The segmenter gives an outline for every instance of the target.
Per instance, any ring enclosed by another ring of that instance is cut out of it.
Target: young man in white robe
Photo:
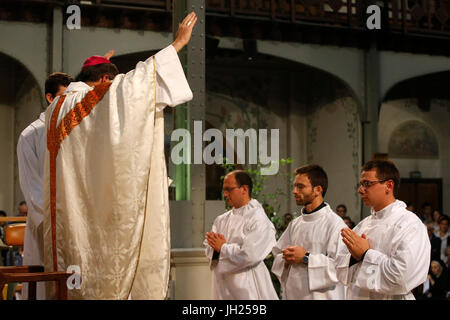
[[[87,59],[78,77],[47,110],[46,114],[47,148],[44,177],[44,218],[45,268],[50,271],[75,271],[76,275],[69,288],[68,295],[70,299],[164,299],[167,293],[170,262],[170,248],[168,190],[168,181],[164,156],[164,123],[163,110],[165,106],[176,106],[193,98],[177,53],[189,42],[197,17],[192,12],[180,23],[175,41],[170,45],[145,61],[137,64],[135,69],[125,74],[118,74],[117,68],[103,57],[94,56]],[[54,296],[55,286],[48,284],[48,296]]]
[[[42,224],[43,218],[43,205],[42,190],[46,144],[45,121],[45,112],[42,112],[37,120],[24,129],[19,137],[17,148],[17,152],[19,173],[19,180],[22,192],[28,206],[27,220],[25,232],[23,260],[23,265],[44,265]],[[49,75],[46,80],[45,85],[45,98],[49,106],[54,99],[62,94],[73,79],[68,74],[57,72]],[[45,299],[45,283],[38,282],[36,296],[38,300]],[[28,294],[28,284],[23,282],[22,298],[27,300]]]
[[[273,249],[274,260],[272,271],[280,280],[282,291],[282,298],[288,300],[345,299],[344,286],[338,282],[335,267],[334,260],[342,244],[340,230],[346,226],[341,217],[337,215],[323,199],[327,191],[328,183],[326,172],[319,165],[308,165],[296,169],[293,193],[295,197],[297,205],[304,206],[300,216],[293,220],[282,235]]]
[[[392,299],[405,300],[414,299],[412,290],[426,281],[430,263],[430,255],[431,249],[426,227],[416,215],[406,209],[406,203],[395,199],[400,183],[399,172],[392,162],[384,160],[371,160],[363,166],[358,191],[366,205],[371,207],[371,215],[363,220],[352,230],[346,228],[342,230],[342,239],[346,246],[342,248],[337,261],[338,279],[348,286],[347,299]]]
[[[211,292],[211,299],[216,300],[279,300],[272,283],[269,271],[265,265],[264,260],[270,252],[276,242],[274,225],[268,218],[260,203],[256,199],[251,199],[252,183],[250,176],[245,171],[235,170],[226,176],[223,183],[224,196],[228,204],[233,209],[215,218],[211,232],[207,232],[204,244],[206,248],[206,255],[210,260],[210,265],[213,272]]]

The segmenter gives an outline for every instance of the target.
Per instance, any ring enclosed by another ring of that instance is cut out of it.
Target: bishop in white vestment
[[[17,146],[17,151],[19,174],[19,179],[22,192],[27,203],[28,209],[24,243],[23,265],[44,265],[44,251],[42,226],[43,216],[43,180],[45,155],[46,149],[45,112],[42,112],[38,119],[25,128],[20,135]],[[73,79],[65,73],[55,72],[48,76],[45,83],[45,96],[48,104],[51,104],[56,97],[64,93],[65,89]],[[45,299],[45,283],[37,282],[36,298],[39,300]],[[23,283],[22,294],[22,298],[28,299],[28,283]]]
[[[45,266],[47,270],[65,271],[69,269],[80,273],[81,283],[74,278],[73,287],[68,293],[71,299],[164,299],[167,293],[170,259],[169,211],[168,204],[168,180],[164,156],[164,126],[163,109],[166,105],[175,106],[193,98],[177,54],[178,50],[189,42],[196,17],[192,12],[180,25],[178,34],[174,43],[143,62],[139,62],[133,71],[115,76],[114,81],[104,81],[93,87],[81,82],[73,82],[62,95],[46,111],[47,147],[44,181],[44,220]]]

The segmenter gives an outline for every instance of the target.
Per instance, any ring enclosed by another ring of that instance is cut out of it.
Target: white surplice
[[[193,98],[177,54],[173,46],[169,46],[143,62],[139,62],[134,70],[116,76],[110,86],[104,84],[92,88],[81,82],[74,82],[69,85],[64,95],[56,99],[46,113],[47,140],[49,150],[46,154],[44,180],[44,250],[46,270],[54,270],[55,259],[58,271],[66,271],[70,265],[81,270],[81,289],[76,287],[68,291],[70,299],[126,299],[130,297],[134,299],[164,299],[167,293],[170,259],[170,243],[168,193],[168,180],[164,156],[164,126],[163,109],[165,105],[176,106]],[[56,165],[55,192],[51,190],[51,150],[57,150]],[[52,230],[51,194],[56,194],[55,234]],[[63,102],[57,117],[52,115],[61,98]],[[53,238],[56,234],[56,259],[53,250]],[[49,294],[53,294],[54,288],[48,286]],[[59,142],[58,148],[53,147]]]
[[[17,150],[20,186],[28,207],[27,220],[25,232],[24,247],[23,265],[44,265],[42,223],[43,219],[42,204],[42,187],[46,146],[45,121],[45,114],[43,111],[39,118],[22,131],[18,141]],[[45,283],[39,282],[37,285],[37,300],[45,299]],[[24,282],[22,292],[22,297],[27,300],[28,290],[28,284]]]
[[[351,256],[347,248],[343,246],[337,261],[337,271],[339,280],[343,283],[348,285],[347,299],[374,299],[378,300],[387,299],[415,299],[410,291],[426,281],[429,268],[431,247],[426,227],[415,214],[407,210],[404,202],[397,200],[376,213],[372,208],[370,215],[359,223],[353,230],[360,236],[364,233],[369,241],[370,248],[366,253],[363,261],[349,266]]]
[[[248,204],[238,209],[234,208],[216,218],[212,227],[212,232],[223,234],[227,242],[222,246],[218,260],[212,259],[214,250],[210,247],[206,240],[204,242],[206,255],[211,261],[210,265],[213,272],[211,294],[211,298],[215,300],[279,300],[272,283],[270,274],[263,260],[267,257],[276,242],[274,225],[268,218],[260,203],[253,198]]]
[[[346,226],[343,220],[326,203],[326,206],[317,211],[307,214],[303,213],[291,222],[278,241],[272,251],[275,259],[272,268],[272,272],[279,278],[282,288],[282,298],[288,300],[305,300],[336,299],[345,299],[344,286],[338,282],[335,267],[335,258],[342,244],[340,232]],[[301,263],[289,264],[285,264],[281,251],[288,246],[300,246],[310,252],[308,265]]]

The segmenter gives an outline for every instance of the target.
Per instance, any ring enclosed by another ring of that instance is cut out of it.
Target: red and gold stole
[[[93,90],[89,91],[83,99],[72,108],[57,126],[58,116],[62,105],[66,97],[65,95],[61,96],[60,97],[56,106],[52,113],[49,127],[47,131],[47,148],[50,154],[50,198],[51,220],[52,244],[53,266],[54,271],[58,271],[57,268],[56,230],[56,160],[61,144],[74,128],[80,124],[85,117],[87,117],[94,108],[103,98],[106,93],[110,88],[111,82],[96,85]]]

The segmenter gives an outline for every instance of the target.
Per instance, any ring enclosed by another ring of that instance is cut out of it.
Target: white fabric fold
[[[164,156],[164,121],[162,109],[155,106],[173,105],[187,101],[193,97],[174,49],[169,49],[137,64],[135,69],[125,74],[117,75],[106,93],[93,109],[62,141],[56,161],[56,239],[58,270],[65,271],[70,266],[78,266],[81,270],[81,288],[69,290],[69,298],[74,299],[144,299],[164,299],[167,293],[170,258],[170,241],[168,195],[168,181]],[[51,217],[50,210],[50,190],[49,155],[47,151],[44,180],[44,213],[45,265],[47,270],[53,270]],[[80,82],[70,84],[66,91],[66,96],[58,116],[58,124],[93,89]],[[46,128],[59,98],[50,107],[46,114]],[[182,83],[185,85],[174,87],[174,83]],[[158,101],[158,93],[164,97]],[[165,88],[160,88],[158,79]]]
[[[212,232],[224,234],[227,243],[222,246],[218,261],[211,260],[210,264],[213,273],[211,293],[212,299],[229,299],[234,300],[249,299],[253,300],[274,299],[279,299],[273,287],[269,271],[263,262],[275,244],[275,228],[256,199],[252,199],[248,204],[238,209],[233,209],[217,217],[213,223]],[[206,246],[205,253],[208,258],[212,260],[213,250],[205,239],[204,244]]]

